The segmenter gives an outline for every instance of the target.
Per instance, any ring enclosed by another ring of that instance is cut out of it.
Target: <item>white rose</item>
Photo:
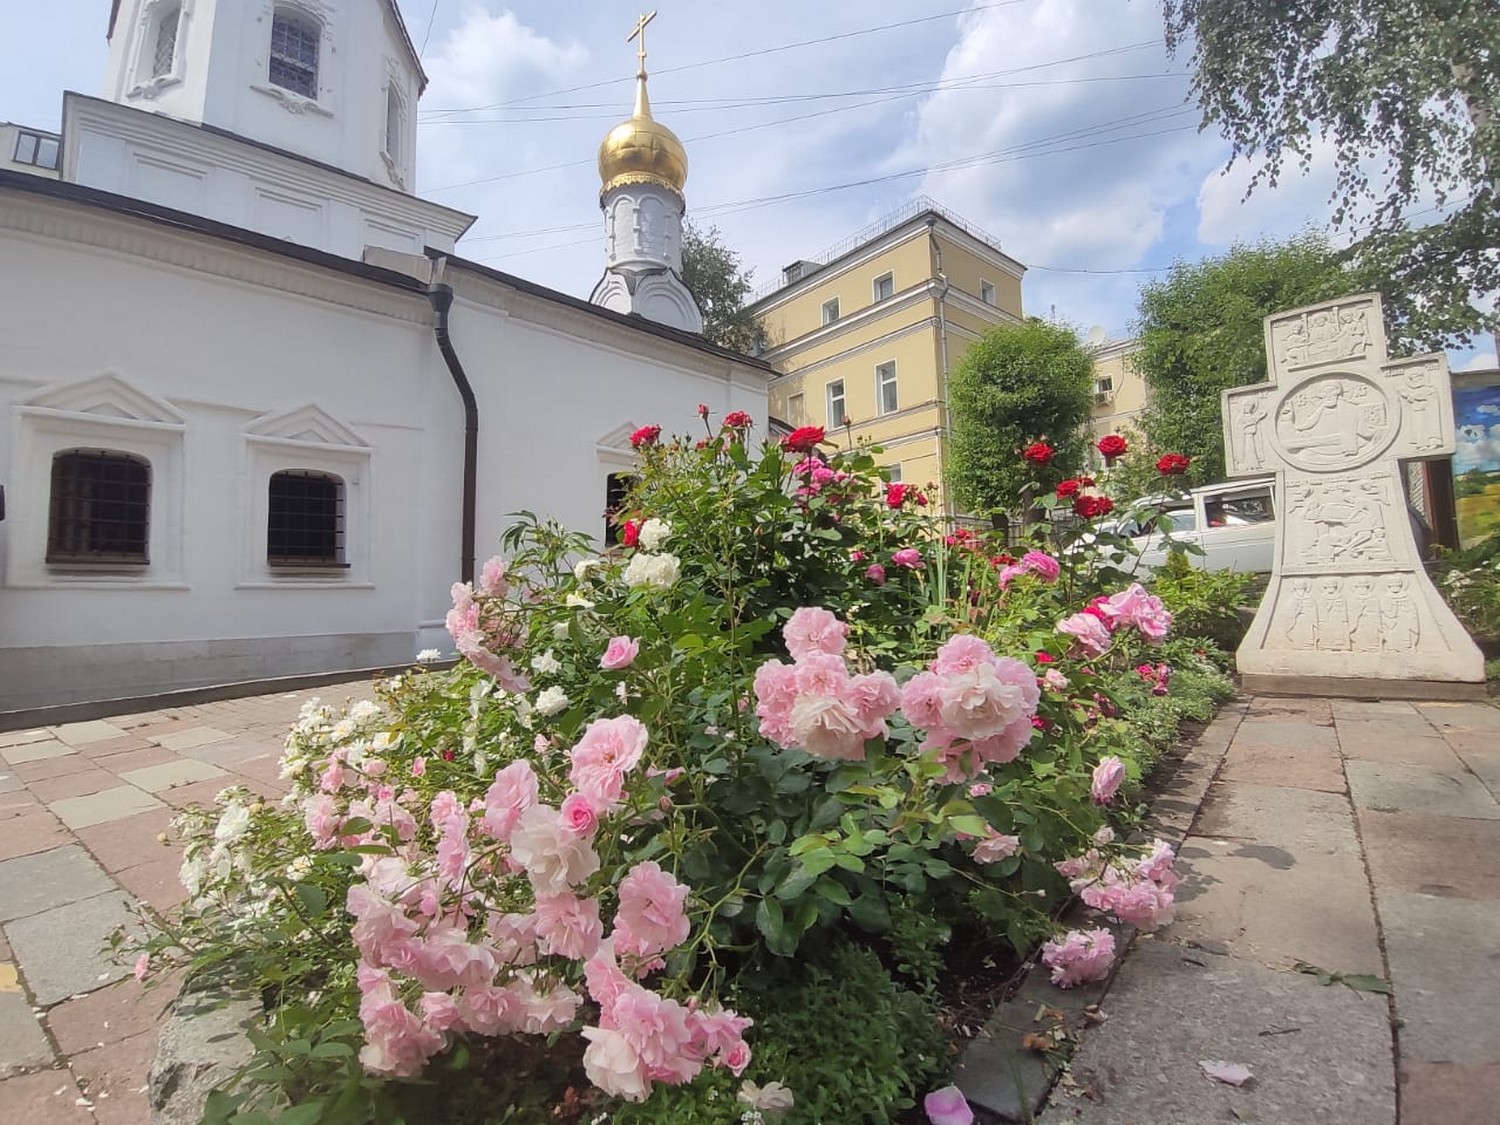
[[[556,622],[551,629],[554,640],[566,640],[569,636],[569,625],[565,622]]]
[[[249,828],[251,817],[248,807],[236,801],[226,806],[215,829],[214,836],[216,841],[227,844],[241,837]]]
[[[569,700],[563,689],[554,686],[545,689],[538,694],[535,703],[535,710],[543,716],[552,716],[562,711],[568,706]]]
[[[565,605],[572,608],[591,609],[594,607],[594,602],[576,593],[570,593],[565,598]]]
[[[681,571],[680,561],[675,555],[638,553],[632,557],[623,574],[623,578],[627,586],[636,587],[669,588],[678,581]]]
[[[442,655],[439,649],[432,648],[420,650],[416,657],[416,661],[420,663],[432,663],[442,660]]]
[[[536,804],[525,810],[512,833],[510,843],[512,856],[526,871],[535,893],[540,895],[562,893],[583,882],[600,869],[600,860],[586,837],[567,828],[563,823],[556,809],[544,804]]]
[[[656,552],[663,543],[669,538],[672,529],[669,522],[656,518],[652,518],[645,521],[639,530],[638,544],[641,549],[648,552]]]
[[[576,580],[582,582],[586,580],[589,571],[601,565],[601,560],[597,558],[584,558],[575,563],[573,571]]]
[[[581,1029],[582,1035],[590,1041],[583,1058],[587,1076],[592,1083],[607,1093],[631,1101],[643,1101],[650,1092],[650,1082],[644,1075],[639,1055],[622,1033],[613,1030],[587,1026]]]
[[[531,660],[531,667],[540,674],[554,674],[561,670],[561,665],[551,649]]]
[[[380,707],[371,700],[362,700],[355,703],[350,711],[350,718],[357,723],[363,723],[380,716],[381,712]]]

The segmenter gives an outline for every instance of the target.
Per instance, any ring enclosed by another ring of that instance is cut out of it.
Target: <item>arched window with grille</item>
[[[151,467],[146,458],[113,450],[75,449],[55,453],[52,464],[46,563],[52,564],[147,564],[149,560],[149,534]]]
[[[619,514],[631,491],[639,482],[640,478],[636,474],[629,472],[617,472],[608,474],[606,481],[606,497],[604,539],[605,546],[614,546],[620,542],[620,525]]]
[[[268,79],[272,84],[310,99],[317,99],[321,28],[315,19],[308,14],[292,8],[279,7],[275,10],[272,22]]]
[[[163,5],[157,18],[154,37],[151,46],[151,57],[150,76],[154,78],[166,77],[172,73],[176,54],[178,34],[181,15],[180,4]]]
[[[348,567],[344,557],[345,519],[345,493],[343,480],[332,474],[307,470],[282,470],[270,476],[267,530],[267,563],[273,567]]]

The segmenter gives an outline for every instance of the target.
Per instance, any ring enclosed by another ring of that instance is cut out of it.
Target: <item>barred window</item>
[[[174,7],[162,15],[157,25],[151,71],[152,77],[161,77],[171,74],[176,50],[176,43],[180,19],[180,8]]]
[[[272,84],[312,99],[317,98],[320,28],[309,17],[287,10],[278,9],[273,17],[268,78]]]
[[[46,560],[47,564],[148,563],[151,469],[146,459],[118,451],[73,449],[53,456]]]
[[[606,483],[605,529],[604,540],[605,546],[616,546],[620,541],[620,513],[631,491],[639,482],[639,476],[628,472],[615,472],[607,475]]]
[[[267,537],[267,561],[270,566],[346,567],[343,556],[345,522],[344,513],[344,482],[332,474],[303,470],[284,470],[270,477]]]

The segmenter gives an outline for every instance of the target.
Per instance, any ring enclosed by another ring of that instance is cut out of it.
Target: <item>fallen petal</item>
[[[974,1115],[965,1098],[956,1086],[950,1085],[925,1095],[924,1107],[931,1125],[973,1125]]]
[[[1254,1076],[1248,1067],[1242,1064],[1219,1061],[1202,1060],[1199,1064],[1208,1077],[1217,1081],[1238,1087],[1242,1086]]]

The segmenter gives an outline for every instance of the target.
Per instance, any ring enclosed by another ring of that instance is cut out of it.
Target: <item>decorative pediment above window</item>
[[[637,456],[630,443],[630,437],[638,428],[635,423],[628,421],[599,438],[595,444],[600,461],[607,464],[629,467],[633,467],[637,461]]]
[[[357,433],[315,405],[308,404],[293,410],[265,414],[246,425],[242,431],[248,438],[293,443],[368,453],[371,448]]]
[[[186,417],[164,400],[137,387],[115,374],[104,374],[81,382],[50,387],[23,401],[21,408],[92,417],[107,421],[138,422],[180,428],[186,425]]]

